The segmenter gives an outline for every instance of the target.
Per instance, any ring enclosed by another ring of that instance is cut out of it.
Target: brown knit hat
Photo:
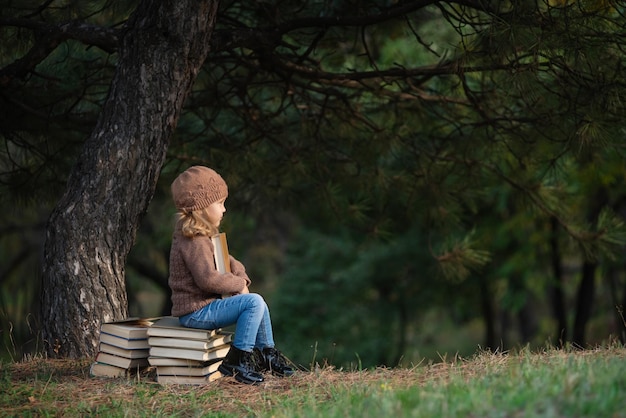
[[[225,198],[229,195],[226,183],[220,175],[212,169],[202,166],[192,166],[177,177],[173,182],[171,188],[174,202],[177,208],[183,212],[189,212],[206,208],[213,203]]]

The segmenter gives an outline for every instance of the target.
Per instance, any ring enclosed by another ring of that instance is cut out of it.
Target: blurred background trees
[[[456,352],[466,356],[479,346],[505,350],[521,345],[572,344],[583,347],[611,338],[624,340],[626,293],[624,265],[624,97],[624,7],[612,1],[525,1],[510,2],[318,1],[221,2],[210,53],[186,103],[153,198],[127,260],[126,275],[130,315],[147,316],[168,314],[167,261],[174,210],[168,186],[176,175],[191,164],[207,164],[223,174],[230,188],[225,227],[231,251],[247,265],[257,291],[266,295],[271,307],[278,343],[289,357],[303,364],[326,361],[338,365],[394,365]],[[15,358],[42,349],[38,311],[43,231],[49,214],[63,192],[70,171],[101,110],[117,61],[117,35],[137,3],[94,2],[1,2],[0,131],[4,147],[0,155],[1,206],[0,269],[2,335],[7,354]]]

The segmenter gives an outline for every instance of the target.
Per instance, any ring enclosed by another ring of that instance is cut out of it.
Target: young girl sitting
[[[248,291],[251,282],[242,263],[230,256],[230,273],[217,272],[213,254],[214,250],[211,237],[219,232],[219,228],[225,209],[224,203],[228,194],[227,185],[220,175],[210,168],[195,165],[178,176],[171,185],[173,200],[179,212],[171,247],[169,285],[172,291],[172,315],[178,317],[182,326],[212,330],[236,324],[235,335],[230,349],[219,368],[223,374],[233,376],[240,382],[252,384],[263,382],[264,378],[260,372],[268,371],[277,376],[291,376],[294,371],[275,347],[269,311],[264,299],[259,295]],[[220,295],[232,295],[225,298]]]

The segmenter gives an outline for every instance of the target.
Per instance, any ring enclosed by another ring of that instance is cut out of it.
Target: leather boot
[[[234,376],[237,381],[248,384],[257,384],[264,381],[264,379],[262,375],[256,372],[255,365],[252,352],[247,352],[239,349],[231,345],[229,350],[218,369],[223,375]]]
[[[255,348],[255,354],[257,358],[257,362],[258,370],[263,371],[268,371],[277,376],[282,377],[287,377],[294,374],[294,369],[290,366],[288,361],[280,351],[272,347],[267,347],[262,350]]]

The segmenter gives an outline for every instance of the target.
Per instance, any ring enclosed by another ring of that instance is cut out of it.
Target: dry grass
[[[11,380],[0,383],[0,387],[9,384],[22,392],[14,395],[19,400],[9,405],[2,405],[0,415],[13,416],[35,411],[44,411],[63,414],[76,408],[78,399],[85,410],[96,411],[107,405],[138,403],[141,396],[145,397],[142,407],[152,408],[161,415],[180,414],[180,408],[183,402],[188,403],[192,398],[197,403],[197,407],[208,413],[239,414],[272,409],[272,404],[295,394],[307,393],[323,401],[332,397],[337,388],[376,386],[384,385],[386,389],[403,388],[419,385],[427,380],[445,378],[451,370],[460,367],[452,363],[437,363],[429,366],[399,369],[380,368],[366,371],[338,371],[331,367],[319,368],[310,372],[303,371],[290,378],[280,378],[269,375],[261,385],[243,385],[230,378],[224,378],[203,386],[163,385],[156,383],[154,372],[150,370],[128,378],[96,378],[88,376],[91,360],[56,360],[39,358],[31,360],[0,365],[0,374]]]
[[[343,371],[327,367],[308,372],[300,372],[290,378],[267,376],[265,382],[257,386],[243,385],[230,378],[224,378],[203,386],[165,385],[156,384],[154,372],[149,371],[127,378],[94,378],[89,376],[90,360],[63,360],[37,359],[0,365],[0,416],[41,415],[76,415],[93,414],[103,416],[109,413],[113,415],[186,416],[210,415],[219,416],[254,416],[265,415],[286,404],[333,401],[339,392],[368,393],[375,391],[401,390],[433,383],[445,385],[451,378],[468,382],[489,372],[506,372],[514,363],[525,362],[541,364],[549,360],[573,355],[566,351],[553,350],[543,353],[519,353],[515,355],[480,353],[470,360],[455,358],[449,361],[406,368],[387,369],[383,368],[361,371]],[[577,356],[601,356],[626,358],[626,350],[622,347],[576,352]]]

